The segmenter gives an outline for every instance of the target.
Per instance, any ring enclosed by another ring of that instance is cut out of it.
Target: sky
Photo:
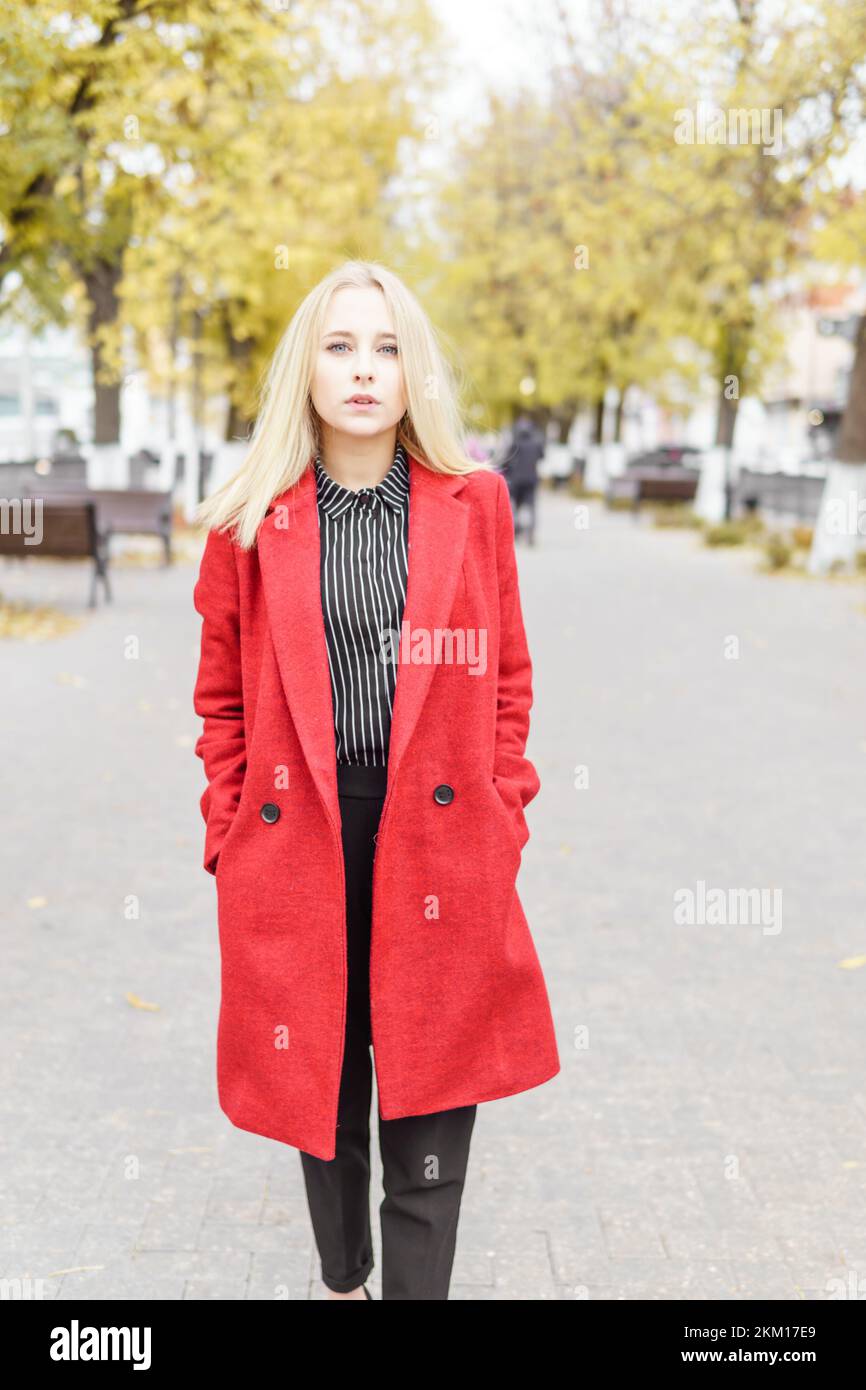
[[[546,0],[525,1],[513,0],[430,0],[431,8],[441,19],[455,45],[455,60],[452,71],[453,107],[468,118],[482,106],[482,94],[486,84],[507,90],[515,85],[530,83],[534,66],[532,56],[540,57],[542,51],[532,20],[533,10],[544,5]]]

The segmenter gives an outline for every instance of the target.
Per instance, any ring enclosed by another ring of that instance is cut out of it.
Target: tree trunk
[[[731,448],[733,443],[739,400],[727,398],[724,393],[725,389],[724,382],[720,385],[716,435],[715,442],[717,446]]]
[[[597,400],[595,406],[594,435],[594,443],[600,446],[603,442],[603,436],[605,404],[604,391]]]
[[[240,340],[234,334],[230,321],[228,305],[224,305],[222,317],[224,337],[229,358],[233,367],[232,380],[229,387],[229,408],[227,416],[225,435],[226,442],[248,438],[253,421],[239,405],[235,398],[235,389],[239,381],[245,381],[248,374],[247,369],[252,356],[254,344],[251,338]]]
[[[754,326],[748,317],[734,322],[721,323],[717,359],[719,374],[719,395],[715,446],[732,449],[739,404],[743,389],[745,369]],[[735,384],[736,393],[732,398],[725,395],[729,381]]]
[[[238,407],[234,401],[230,401],[226,427],[225,440],[229,441],[248,438],[253,421]]]
[[[567,443],[575,411],[574,407],[569,404],[564,404],[555,408],[552,412],[552,416],[557,428],[557,437],[556,442],[563,444]]]
[[[122,378],[103,380],[103,375],[107,370],[103,348],[98,336],[98,330],[115,325],[119,317],[120,305],[117,290],[122,274],[122,265],[119,257],[115,264],[99,260],[82,274],[88,302],[88,326],[94,393],[94,424],[93,441],[95,445],[112,444],[120,441]]]
[[[855,347],[855,355],[851,374],[847,403],[841,425],[836,456],[839,462],[859,464],[866,462],[866,315],[862,315],[859,325]]]

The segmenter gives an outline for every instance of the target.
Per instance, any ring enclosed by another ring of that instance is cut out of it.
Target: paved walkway
[[[842,968],[843,961],[866,956],[866,724],[866,587],[757,575],[753,553],[707,551],[693,534],[660,532],[592,504],[589,530],[574,529],[572,498],[543,496],[538,550],[520,550],[523,600],[537,677],[530,752],[542,776],[519,886],[550,988],[562,1055],[561,1075],[537,1090],[479,1107],[452,1281],[452,1299],[823,1298],[866,1293],[866,968]],[[200,624],[191,602],[195,563],[169,570],[116,569],[114,606],[86,613],[87,574],[76,566],[0,566],[4,597],[61,595],[84,626],[50,643],[0,643],[5,789],[0,859],[6,914],[0,1065],[2,1199],[0,1276],[42,1278],[45,1299],[321,1298],[297,1151],[233,1128],[216,1103],[215,1050],[219,972],[213,880],[202,870],[201,767],[192,750],[200,726],[191,706]],[[721,888],[729,916],[738,890],[765,889],[764,913],[746,921],[676,920],[675,893]],[[374,1118],[374,1234],[381,1190]],[[739,659],[725,659],[730,637],[739,639]],[[575,788],[575,768],[586,767],[589,785]]]

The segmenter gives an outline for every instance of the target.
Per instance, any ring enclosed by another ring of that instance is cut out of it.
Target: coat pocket
[[[518,859],[522,857],[522,849],[514,827],[511,815],[496,787],[495,783],[491,781],[488,785],[494,803],[501,818],[504,822],[507,835]]]
[[[235,812],[229,826],[228,830],[224,836],[218,852],[214,873],[215,877],[218,878],[220,873],[220,869],[224,862],[224,858],[227,845],[231,839],[236,828],[239,812],[239,807]]]

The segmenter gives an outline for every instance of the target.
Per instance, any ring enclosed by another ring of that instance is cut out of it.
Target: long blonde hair
[[[318,416],[312,404],[310,386],[326,310],[332,294],[342,287],[374,287],[381,290],[394,322],[408,408],[398,425],[397,441],[431,471],[461,475],[491,466],[472,459],[462,445],[464,429],[453,373],[425,310],[396,274],[378,263],[352,260],[331,271],[302,300],[278,344],[264,380],[257,417],[243,465],[219,489],[197,506],[196,521],[210,528],[223,529],[234,526],[234,541],[245,550],[252,547],[270,503],[299,479],[319,449]]]

